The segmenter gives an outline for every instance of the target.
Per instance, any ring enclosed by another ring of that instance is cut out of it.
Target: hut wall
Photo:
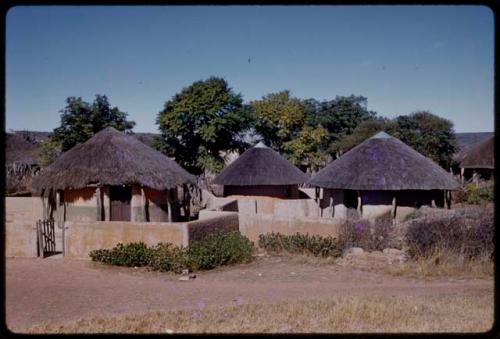
[[[334,217],[336,218],[345,219],[347,214],[347,208],[344,202],[345,198],[343,190],[331,189],[322,189],[322,196],[319,200],[319,206],[321,210],[321,216],[324,218],[330,218]]]
[[[66,204],[66,221],[95,221],[97,214],[97,208],[96,187],[86,187],[84,188],[71,190],[69,189],[64,190],[64,201]],[[108,197],[108,208],[104,208],[104,214],[108,216],[109,221],[109,195]]]
[[[259,196],[264,196],[282,198],[286,198],[299,199],[299,192],[298,185],[265,185],[243,186],[237,186],[226,185],[224,188],[224,196],[236,195]]]
[[[166,191],[161,191],[155,190],[148,188],[145,189],[145,194],[147,201],[148,206],[147,207],[148,221],[155,221],[164,222],[168,221],[168,212],[167,195]]]
[[[444,207],[444,191],[440,190],[432,190],[428,191],[416,190],[405,190],[401,191],[361,191],[362,213],[362,217],[366,219],[373,219],[392,212],[392,199],[396,196],[396,219],[401,220],[407,215],[413,212],[417,208],[423,205],[432,206],[432,200],[434,200],[437,207]],[[355,199],[357,192],[352,190],[343,190],[323,189],[323,195],[319,202],[319,206],[322,211],[322,217],[347,218],[347,208],[356,208]]]

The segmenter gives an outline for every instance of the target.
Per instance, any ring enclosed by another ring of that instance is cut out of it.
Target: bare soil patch
[[[197,273],[196,279],[181,282],[175,274],[120,267],[114,267],[83,260],[6,259],[6,318],[8,328],[15,332],[24,333],[38,324],[48,324],[56,326],[94,317],[122,317],[157,312],[166,312],[252,305],[272,305],[277,303],[327,301],[342,297],[350,297],[362,300],[367,297],[393,298],[429,298],[430,304],[435,297],[485,298],[493,298],[493,279],[469,279],[437,278],[430,280],[395,276],[382,273],[365,271],[351,266],[342,266],[331,263],[302,262],[285,257],[259,257],[256,262]],[[492,313],[492,305],[482,303],[486,311]]]

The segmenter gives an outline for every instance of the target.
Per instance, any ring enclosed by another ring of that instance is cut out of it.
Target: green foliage
[[[66,107],[61,112],[61,125],[54,130],[50,140],[60,145],[63,152],[91,138],[94,134],[107,127],[111,126],[121,131],[130,130],[134,127],[135,122],[126,120],[127,113],[122,112],[116,107],[111,107],[105,95],[96,95],[94,102],[90,104],[84,101],[80,98],[70,97],[66,99]]]
[[[284,235],[272,232],[273,233],[260,234],[258,243],[260,247],[273,252],[280,252],[284,251],[290,253],[311,254],[315,256],[328,257],[337,257],[341,256],[342,252],[336,239],[330,236],[324,237],[315,235],[311,236],[298,233],[294,235]]]
[[[253,248],[253,243],[238,232],[229,232],[225,233],[215,233],[205,237],[202,241],[194,242],[187,248],[186,255],[186,265],[192,270],[196,270],[211,269],[219,266],[240,263],[249,262],[252,260]]]
[[[310,168],[317,169],[325,165],[326,158],[326,154],[325,150],[328,144],[328,131],[320,125],[312,126],[309,122],[305,104],[300,100],[291,96],[289,91],[282,91],[277,93],[272,93],[265,96],[260,100],[252,101],[250,104],[253,117],[253,127],[256,133],[260,135],[266,144],[286,157],[295,165],[307,164]]]
[[[90,256],[92,260],[114,265],[123,266],[147,266],[152,270],[181,272],[183,269],[198,270],[205,270],[214,268],[219,266],[239,263],[250,262],[253,258],[253,243],[238,232],[229,232],[225,233],[214,233],[197,242],[193,242],[189,247],[179,247],[169,243],[160,243],[153,247],[149,247],[142,242],[138,243],[120,244],[111,249],[102,249],[91,251]]]
[[[46,139],[41,145],[41,150],[39,156],[38,162],[41,167],[45,167],[49,165],[60,155],[61,151],[61,145],[59,142],[55,141],[50,138]]]
[[[164,104],[164,108],[158,115],[156,122],[159,126],[161,137],[155,139],[154,144],[155,148],[167,155],[174,158],[182,166],[190,172],[197,175],[205,171],[218,172],[223,168],[225,162],[220,152],[235,151],[241,151],[247,146],[241,139],[241,133],[248,129],[250,122],[250,118],[247,107],[243,105],[241,94],[235,94],[224,79],[215,77],[202,81],[198,81],[185,88]]]
[[[376,112],[367,110],[367,97],[351,95],[347,97],[343,96],[338,96],[333,100],[318,101],[314,99],[310,99],[303,101],[307,108],[309,123],[313,126],[322,126],[328,131],[329,135],[328,144],[331,144],[345,136],[353,133],[354,129],[363,122],[372,120],[376,118]],[[328,151],[333,155],[336,151],[330,148]]]
[[[90,252],[90,256],[93,261],[99,261],[108,264],[131,267],[135,266],[140,267],[148,265],[151,258],[152,251],[145,243],[141,242],[137,243],[132,243],[124,244],[120,243],[115,247],[111,249],[104,249],[94,250]]]
[[[331,147],[331,151],[339,155],[347,151],[361,143],[370,137],[381,131],[389,129],[390,124],[389,120],[382,118],[375,118],[372,120],[367,120],[362,122],[355,128],[351,134],[346,135],[340,139],[332,143]]]
[[[346,152],[350,149],[356,146],[379,131],[384,131],[397,138],[427,157],[433,160],[443,167],[448,168],[452,160],[452,156],[456,150],[457,144],[453,128],[453,123],[446,119],[437,116],[429,112],[422,111],[406,116],[399,116],[392,120],[381,118],[363,122],[353,130],[352,134],[347,135],[332,144],[332,150],[336,152]]]
[[[478,205],[482,203],[490,202],[494,202],[494,181],[489,181],[489,182],[479,185],[479,187],[474,183],[469,183],[463,186],[460,190],[456,192],[454,198],[457,203],[464,203]]]
[[[417,151],[433,160],[444,168],[448,168],[452,161],[452,155],[456,152],[457,144],[452,122],[426,111],[419,111],[406,116],[398,116],[389,132],[393,136],[399,139],[412,147]]]
[[[147,266],[149,266],[152,270],[167,271],[173,271],[179,274],[185,266],[186,259],[185,256],[185,250],[181,247],[176,246],[170,243],[160,243],[155,246],[151,248],[151,255]]]

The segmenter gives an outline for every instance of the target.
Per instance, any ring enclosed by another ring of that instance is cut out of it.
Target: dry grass
[[[459,257],[455,254],[441,250],[437,250],[427,257],[408,261],[399,265],[387,265],[383,271],[390,274],[415,277],[421,278],[424,277],[442,277],[465,278],[491,278],[494,274],[494,262],[488,257],[482,257],[470,259],[464,259]]]
[[[473,296],[453,295],[427,297],[368,297],[356,296],[317,301],[318,300],[285,302],[275,304],[243,305],[220,308],[210,308],[151,313],[108,318],[96,317],[62,325],[41,324],[30,329],[29,333],[213,333],[304,333],[321,332],[325,333],[374,332],[484,332],[489,330],[493,323],[493,301],[490,295]]]

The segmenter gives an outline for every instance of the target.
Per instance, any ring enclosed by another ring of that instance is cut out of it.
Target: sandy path
[[[297,263],[281,258],[261,258],[253,263],[198,273],[196,279],[186,282],[178,281],[178,276],[170,273],[150,272],[140,269],[107,266],[89,261],[76,260],[28,259],[6,259],[6,315],[7,325],[12,331],[21,332],[35,324],[45,321],[60,323],[96,315],[115,315],[144,313],[149,311],[234,305],[242,303],[256,303],[303,299],[326,299],[340,295],[414,296],[447,294],[474,295],[493,294],[494,284],[493,279],[483,280],[461,280],[439,279],[430,281],[392,276],[333,265],[310,265]]]

